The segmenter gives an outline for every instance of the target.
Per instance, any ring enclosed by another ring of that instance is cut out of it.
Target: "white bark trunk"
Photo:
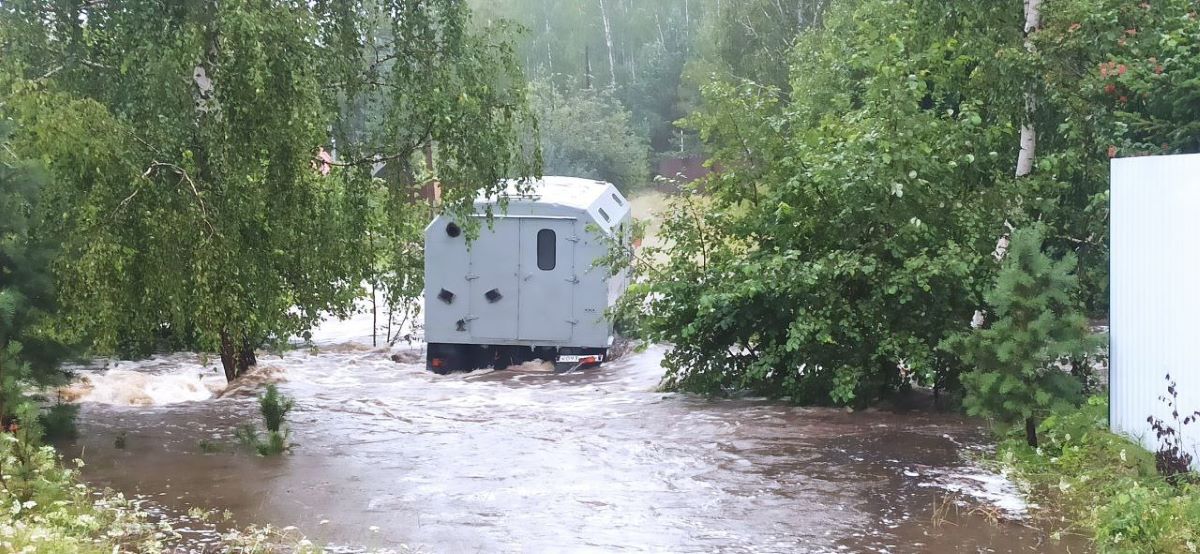
[[[691,28],[690,21],[690,8],[688,0],[684,0],[685,29],[685,38],[690,38],[690,32]],[[720,4],[719,0],[718,0],[717,4],[718,8],[718,16],[720,9]]]
[[[659,43],[662,48],[665,49],[665,34],[662,25],[660,15],[658,10],[656,8],[655,15],[656,24],[659,36]]]
[[[1025,95],[1025,107],[1024,122],[1021,128],[1020,143],[1020,151],[1016,171],[1016,177],[1025,177],[1032,173],[1036,154],[1037,140],[1037,132],[1033,120],[1037,104],[1037,99],[1034,91],[1030,90]],[[1042,0],[1025,0],[1025,47],[1031,53],[1035,51],[1035,47],[1030,37],[1041,25],[1041,8]]]
[[[608,55],[609,65],[610,63],[611,88],[616,88],[617,82],[615,71],[615,61],[613,49],[613,43],[610,23],[605,6],[604,0],[599,0],[599,4],[601,12],[604,29]]]
[[[543,13],[545,20],[545,41],[549,66],[548,66],[547,70],[550,75],[554,75],[554,60],[552,44],[551,40],[553,36],[551,24],[551,18],[549,10],[549,5],[545,0],[543,3]]]

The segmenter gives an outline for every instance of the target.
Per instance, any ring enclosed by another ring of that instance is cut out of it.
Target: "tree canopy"
[[[340,2],[190,0],[185,2],[40,2],[16,0],[2,5],[5,113],[22,124],[12,147],[44,161],[51,177],[43,203],[63,252],[56,262],[64,327],[72,336],[89,339],[100,352],[148,350],[148,339],[165,335],[202,348],[218,350],[230,379],[254,363],[253,349],[267,341],[284,340],[311,327],[324,313],[345,314],[361,291],[360,283],[377,271],[370,237],[404,227],[391,218],[383,229],[367,229],[372,194],[380,194],[371,169],[383,160],[404,163],[436,142],[446,205],[459,206],[501,177],[529,172],[536,166],[515,155],[519,138],[515,122],[524,106],[523,81],[503,38],[480,37],[468,29],[469,14],[461,2],[412,0]],[[361,96],[372,94],[383,106],[374,126],[352,135],[341,123]],[[410,173],[402,172],[387,190],[403,202],[412,202]],[[400,210],[394,217],[426,219],[429,211]]]
[[[649,182],[649,148],[642,135],[636,132],[631,122],[631,115],[610,92],[587,90],[559,93],[550,82],[538,81],[532,85],[530,98],[531,108],[538,121],[537,136],[541,149],[544,173],[554,175],[563,175],[608,181],[627,191]]]
[[[743,389],[805,401],[864,402],[911,384],[953,388],[970,363],[937,347],[941,341],[965,328],[995,280],[1009,233],[1042,222],[1048,254],[1078,257],[1082,286],[1077,293],[1095,314],[1106,311],[1108,159],[1119,154],[1195,151],[1194,126],[1168,124],[1165,119],[1194,107],[1197,22],[1190,2],[1136,3],[1082,0],[1047,3],[1042,22],[1025,40],[1023,2],[956,2],[844,0],[832,2],[816,26],[801,31],[789,56],[787,89],[764,79],[711,74],[699,109],[687,121],[721,170],[675,203],[664,226],[665,252],[646,255],[645,280],[629,309],[649,337],[676,345],[667,358],[667,385],[702,392]],[[1031,116],[1039,136],[1034,172],[1015,179],[1020,130]]]

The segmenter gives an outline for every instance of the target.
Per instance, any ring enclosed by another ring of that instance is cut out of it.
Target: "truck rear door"
[[[478,239],[470,245],[470,265],[467,277],[469,283],[469,320],[467,327],[473,339],[485,344],[490,340],[517,340],[519,284],[519,261],[514,247],[519,244],[521,228],[519,219],[495,218],[493,222],[494,229],[488,229],[485,221]]]
[[[575,273],[575,249],[578,239],[575,235],[576,220],[567,218],[553,219],[530,218],[520,220],[520,266],[521,294],[519,300],[518,339],[533,341],[565,341],[571,338],[573,331],[574,293],[578,280]]]

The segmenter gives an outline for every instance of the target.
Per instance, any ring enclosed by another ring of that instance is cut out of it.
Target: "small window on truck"
[[[539,231],[537,238],[537,263],[540,270],[547,271],[553,271],[556,267],[556,232],[550,229],[544,229]]]

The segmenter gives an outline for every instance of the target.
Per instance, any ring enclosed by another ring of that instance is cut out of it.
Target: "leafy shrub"
[[[538,119],[538,133],[543,159],[543,172],[548,175],[558,175],[606,180],[613,183],[626,192],[649,183],[649,145],[633,126],[630,114],[610,92],[589,90],[573,91],[568,95],[556,90],[550,82],[538,81],[530,85],[530,104]]]
[[[1200,146],[1195,78],[1200,60],[1194,1],[1063,0],[1045,4],[1045,25],[1031,36],[1037,52],[1027,50],[1020,2],[956,2],[951,6],[911,0],[831,1],[822,25],[800,32],[790,53],[790,92],[713,75],[702,87],[704,106],[684,122],[701,137],[717,171],[703,183],[705,193],[678,198],[663,225],[663,262],[646,271],[648,286],[638,293],[651,304],[641,328],[650,339],[676,345],[666,360],[667,386],[708,394],[736,388],[807,401],[862,402],[912,384],[952,389],[969,366],[937,346],[963,329],[995,278],[994,247],[1006,228],[1045,224],[1046,250],[1057,260],[1070,253],[1078,258],[1079,297],[1094,314],[1107,311],[1109,157],[1158,151],[1195,152]],[[1038,130],[1037,169],[1025,179],[1012,177],[1019,150],[1018,128],[1032,122]],[[1030,86],[1038,97],[1036,113],[1027,115]]]
[[[152,523],[130,502],[119,495],[102,494],[98,496],[77,481],[77,472],[61,465],[61,460],[53,448],[39,445],[36,439],[40,431],[35,410],[27,408],[20,413],[20,424],[15,432],[0,432],[0,505],[5,507],[0,513],[0,551],[62,553],[159,552],[163,550],[161,541],[170,531],[169,526]]]
[[[1015,433],[1000,447],[1000,459],[1015,469],[1017,475],[1031,485],[1035,493],[1049,504],[1053,513],[1066,515],[1075,529],[1092,537],[1099,551],[1129,553],[1195,552],[1200,542],[1200,488],[1193,484],[1172,485],[1157,472],[1155,455],[1130,440],[1110,432],[1107,427],[1108,402],[1104,397],[1092,397],[1082,408],[1059,410],[1043,420],[1038,430],[1042,438],[1039,448],[1027,447],[1022,433]]]

